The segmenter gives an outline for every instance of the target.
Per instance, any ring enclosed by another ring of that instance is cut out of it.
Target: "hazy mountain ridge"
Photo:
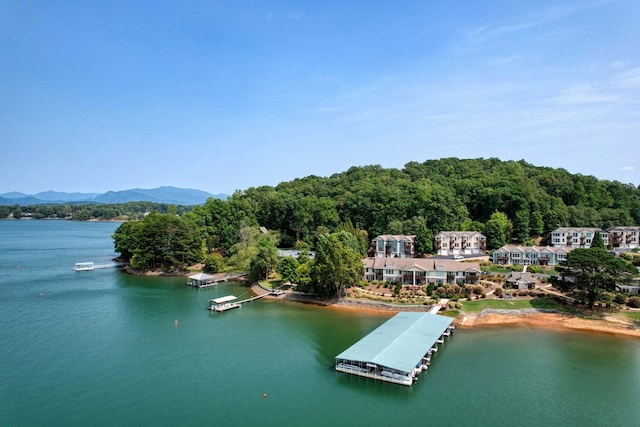
[[[88,203],[113,204],[143,201],[181,205],[197,205],[205,203],[208,198],[212,197],[224,200],[228,197],[225,193],[216,195],[200,190],[164,186],[152,189],[142,189],[138,188],[119,191],[109,191],[105,193],[71,193],[52,191],[46,191],[31,195],[15,192],[0,194],[0,205],[19,205],[24,206],[49,204]]]

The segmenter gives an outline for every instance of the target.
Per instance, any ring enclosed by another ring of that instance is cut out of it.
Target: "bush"
[[[614,298],[614,302],[618,303],[619,304],[625,304],[627,301],[627,297],[625,294],[621,293],[617,293]]]
[[[496,288],[494,292],[494,293],[498,298],[502,298],[504,295],[503,289],[501,288]]]
[[[629,297],[626,303],[627,305],[628,306],[632,308],[640,308],[640,297],[636,296],[631,296],[633,297]]]
[[[224,269],[224,260],[221,254],[216,252],[208,255],[205,257],[203,271],[207,273],[218,273]]]

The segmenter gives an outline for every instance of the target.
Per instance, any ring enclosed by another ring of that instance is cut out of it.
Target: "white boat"
[[[94,270],[94,263],[92,262],[80,262],[75,264],[74,270],[77,271],[90,271]]]

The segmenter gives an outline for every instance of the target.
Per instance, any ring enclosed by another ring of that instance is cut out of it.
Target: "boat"
[[[94,270],[94,263],[92,262],[80,262],[75,264],[74,270],[77,271],[90,271]]]

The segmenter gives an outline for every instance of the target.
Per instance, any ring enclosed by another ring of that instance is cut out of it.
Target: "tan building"
[[[372,240],[368,255],[370,257],[376,257],[381,258],[385,257],[406,258],[412,258],[415,254],[415,235],[380,235]]]
[[[609,243],[614,249],[619,248],[625,248],[632,249],[640,246],[640,226],[613,226],[615,227],[610,227],[606,230],[609,234]]]
[[[480,233],[475,231],[443,231],[435,236],[435,250],[438,255],[478,255],[483,254],[486,250],[486,237]]]
[[[555,247],[587,248],[591,247],[592,240],[596,233],[600,233],[605,246],[609,245],[609,233],[606,231],[599,228],[575,227],[561,227],[551,232],[551,245]]]
[[[364,258],[363,263],[363,280],[370,281],[400,282],[404,285],[422,285],[431,283],[442,284],[447,283],[474,284],[479,281],[481,270],[478,262],[459,262],[448,259],[422,258]]]

